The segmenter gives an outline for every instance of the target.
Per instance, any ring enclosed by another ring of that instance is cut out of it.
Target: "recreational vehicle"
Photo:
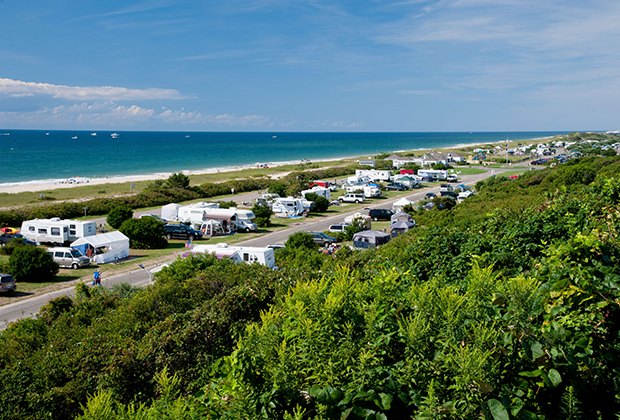
[[[208,253],[214,255],[217,259],[229,258],[236,262],[251,263],[257,263],[271,268],[275,268],[275,263],[274,250],[271,248],[232,246],[225,243],[219,243],[221,244],[203,245],[195,245],[191,250],[192,253]]]
[[[272,205],[272,210],[275,216],[280,217],[292,217],[301,216],[306,211],[303,200],[290,197],[285,198],[279,198],[274,201]]]
[[[374,169],[368,170],[358,169],[355,173],[357,177],[367,177],[375,181],[387,181],[390,179],[391,171],[387,170],[380,170]]]
[[[444,170],[419,169],[417,175],[423,178],[427,178],[435,181],[436,180],[446,180],[448,176],[448,171]]]
[[[63,220],[59,218],[53,218],[49,219],[36,219],[23,221],[20,233],[28,239],[40,243],[44,243],[63,244],[68,243],[82,237],[90,236],[96,234],[96,222],[92,221],[79,221],[67,219]]]

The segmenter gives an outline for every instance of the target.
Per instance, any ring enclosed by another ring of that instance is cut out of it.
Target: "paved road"
[[[364,208],[390,208],[395,201],[399,200],[402,196],[396,198],[373,201],[372,205],[363,206],[350,204],[343,204],[351,208],[351,211],[332,216],[325,217],[318,220],[306,221],[301,218],[299,223],[285,229],[237,243],[236,245],[259,246],[266,246],[270,244],[284,243],[291,234],[300,231],[320,231],[327,230],[328,226],[341,221],[347,216],[359,211]],[[31,298],[0,306],[0,329],[6,328],[7,324],[16,320],[36,315],[42,306],[52,299],[62,296],[73,296],[75,292],[74,286]],[[152,278],[151,271],[156,270],[161,266],[152,266],[114,275],[104,279],[102,283],[103,287],[111,287],[115,284],[126,283],[136,286],[143,286],[149,284]],[[505,171],[501,168],[481,174],[462,176],[460,182],[468,184],[474,184],[480,180]],[[436,192],[437,188],[430,189],[425,188],[420,190],[416,190],[405,197],[411,201],[421,200],[427,192],[432,191]],[[248,200],[252,195],[244,194],[242,200]],[[178,254],[173,254],[168,261],[174,260]],[[241,196],[233,198],[238,201]]]

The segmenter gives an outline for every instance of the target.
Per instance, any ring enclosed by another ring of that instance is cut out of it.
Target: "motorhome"
[[[271,268],[275,268],[275,260],[274,251],[272,248],[232,246],[225,243],[219,243],[221,244],[201,245],[194,245],[191,250],[192,253],[208,253],[214,255],[217,259],[229,258],[236,262],[250,263],[257,263]]]
[[[444,170],[421,169],[419,169],[417,175],[423,178],[427,178],[433,180],[446,180],[448,176],[448,171]]]
[[[21,227],[20,233],[29,240],[39,243],[65,244],[82,237],[90,236],[96,234],[96,221],[79,221],[67,219],[52,218],[50,219],[36,219],[24,221]]]
[[[294,217],[303,215],[306,210],[304,203],[305,200],[289,197],[284,198],[279,198],[274,201],[272,205],[272,211],[276,217]]]
[[[230,208],[230,210],[234,210],[237,216],[236,225],[238,231],[243,231],[247,232],[254,231],[254,232],[258,230],[257,226],[254,221],[255,217],[256,217],[252,210],[246,209]]]
[[[382,193],[381,194],[381,190],[379,187],[367,185],[363,187],[363,193],[365,198],[374,198],[381,197]]]

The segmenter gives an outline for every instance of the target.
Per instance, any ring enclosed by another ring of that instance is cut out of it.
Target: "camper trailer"
[[[20,233],[29,240],[41,243],[49,243],[62,245],[83,237],[94,235],[96,234],[96,222],[92,221],[79,221],[67,219],[52,218],[50,219],[34,219],[23,222]]]
[[[275,263],[274,250],[271,248],[232,246],[225,243],[219,243],[221,244],[203,245],[194,245],[191,251],[193,253],[208,253],[214,255],[217,259],[229,258],[236,262],[250,263],[257,263],[271,268],[275,268]]]
[[[374,181],[389,181],[391,173],[389,170],[385,170],[369,169],[371,170],[358,169],[355,173],[357,177],[367,177]]]
[[[448,171],[444,170],[419,169],[417,175],[423,178],[425,178],[430,179],[434,181],[441,180],[446,180],[448,176]]]
[[[276,217],[292,217],[301,216],[306,210],[304,206],[304,200],[299,199],[290,197],[285,198],[279,198],[274,201],[272,205],[272,211]]]
[[[219,204],[215,203],[202,202],[198,202],[190,205],[184,206],[179,207],[177,213],[177,219],[182,222],[192,222],[192,223],[204,220],[207,220],[204,216],[206,210],[217,209],[219,208]]]
[[[331,190],[328,188],[323,187],[319,186],[315,186],[311,188],[310,189],[301,191],[301,196],[304,197],[308,194],[314,193],[327,199],[327,200],[331,200]]]

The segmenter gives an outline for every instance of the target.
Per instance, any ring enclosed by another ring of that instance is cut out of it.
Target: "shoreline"
[[[237,171],[257,168],[257,164],[249,164],[243,165],[218,167],[170,172],[162,172],[145,174],[125,175],[120,175],[105,177],[87,177],[79,176],[63,179],[50,179],[23,181],[0,183],[0,193],[15,194],[29,192],[39,192],[59,189],[80,187],[90,185],[118,184],[145,181],[166,180],[172,173],[181,173],[188,176],[220,173]],[[506,140],[491,142],[460,143],[456,145],[432,148],[422,148],[385,152],[390,154],[409,153],[429,150],[451,150],[485,145],[504,144]],[[344,160],[364,159],[362,155],[349,156],[317,159],[310,162],[330,162]],[[262,162],[270,168],[276,168],[280,166],[297,164],[306,162],[308,160],[298,160],[275,162]],[[534,142],[551,139],[556,136],[549,136],[540,138],[507,140],[511,142]]]

